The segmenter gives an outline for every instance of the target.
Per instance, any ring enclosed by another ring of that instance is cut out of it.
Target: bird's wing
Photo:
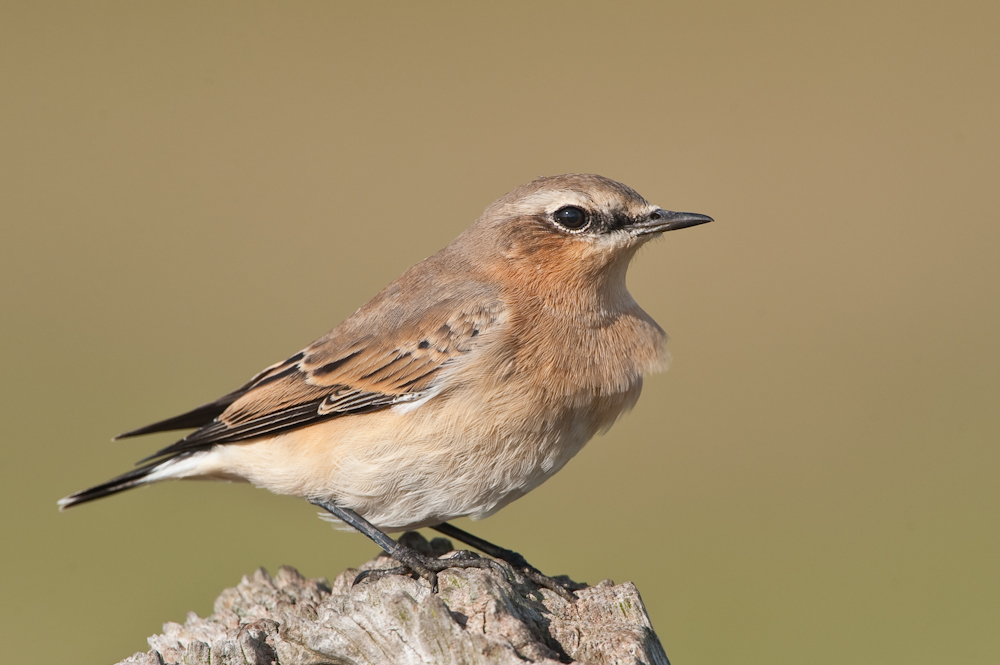
[[[503,306],[495,300],[471,304],[446,300],[401,320],[389,330],[372,330],[365,334],[356,334],[359,322],[350,319],[327,335],[287,360],[267,368],[238,390],[190,412],[122,435],[128,436],[200,425],[196,431],[147,459],[159,458],[298,428],[330,418],[368,412],[419,399],[427,394],[443,369],[472,351],[503,320]]]

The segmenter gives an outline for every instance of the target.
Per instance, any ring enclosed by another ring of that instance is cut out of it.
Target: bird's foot
[[[477,554],[466,550],[459,551],[447,558],[437,558],[424,555],[405,545],[399,544],[389,556],[404,565],[392,568],[364,570],[354,579],[353,586],[367,580],[376,580],[393,575],[409,575],[425,579],[430,584],[432,593],[437,593],[439,589],[437,577],[439,572],[451,568],[492,568],[507,576],[507,571],[494,560],[481,557]]]
[[[439,532],[472,546],[495,558],[506,562],[515,570],[538,586],[552,591],[571,602],[577,600],[573,590],[587,586],[577,584],[563,576],[563,579],[550,577],[542,573],[536,568],[528,563],[522,555],[516,552],[496,545],[447,523],[432,527]]]
[[[522,555],[513,551],[498,547],[496,551],[488,553],[491,555],[510,564],[512,568],[540,587],[548,589],[556,593],[566,600],[571,602],[575,601],[576,597],[571,587],[572,583],[568,578],[564,581],[544,574],[526,561]]]
[[[544,588],[549,589],[568,601],[573,602],[577,599],[573,589],[568,581],[565,581],[545,575],[525,561],[524,566],[512,566],[519,572],[538,586]]]

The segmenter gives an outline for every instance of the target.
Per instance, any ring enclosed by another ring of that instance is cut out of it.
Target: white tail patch
[[[168,479],[177,479],[197,475],[198,468],[202,465],[205,460],[206,452],[198,452],[186,457],[167,460],[135,484],[146,484]]]

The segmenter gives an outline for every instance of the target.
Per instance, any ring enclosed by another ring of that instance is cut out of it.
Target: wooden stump
[[[490,569],[448,569],[439,575],[440,594],[431,594],[426,583],[400,574],[351,586],[358,569],[347,569],[330,584],[324,579],[306,579],[293,568],[283,566],[273,578],[262,568],[218,596],[212,617],[200,618],[191,612],[185,624],[166,623],[162,634],[149,637],[149,652],[135,654],[118,665],[215,665],[426,664],[430,663],[522,665],[526,663],[669,664],[634,584],[605,581],[593,587],[576,584],[578,601],[570,603],[548,589],[540,589],[505,566],[506,574]],[[429,543],[417,533],[407,533],[404,542],[427,553],[442,555],[452,549],[450,541],[437,537]],[[388,568],[397,564],[382,555],[363,565],[361,569]]]

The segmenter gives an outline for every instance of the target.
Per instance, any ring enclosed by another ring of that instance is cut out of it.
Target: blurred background
[[[238,484],[166,483],[58,514],[55,500],[117,474],[173,439],[169,434],[111,443],[109,437],[214,399],[328,331],[409,266],[447,244],[495,198],[538,175],[592,171],[623,181],[660,206],[712,215],[717,223],[671,235],[641,252],[628,277],[633,295],[671,335],[672,369],[649,380],[637,408],[545,485],[483,523],[459,525],[523,553],[541,569],[586,581],[635,581],[674,665],[689,663],[996,663],[1000,652],[1000,194],[1000,6],[995,2],[670,2],[666,3],[379,4],[373,3],[3,3],[0,14],[0,282],[4,376],[0,612],[9,662],[112,663],[140,649],[162,623],[210,613],[216,594],[259,566],[295,565],[306,575],[331,577],[376,553],[361,535],[333,531],[308,504]]]

